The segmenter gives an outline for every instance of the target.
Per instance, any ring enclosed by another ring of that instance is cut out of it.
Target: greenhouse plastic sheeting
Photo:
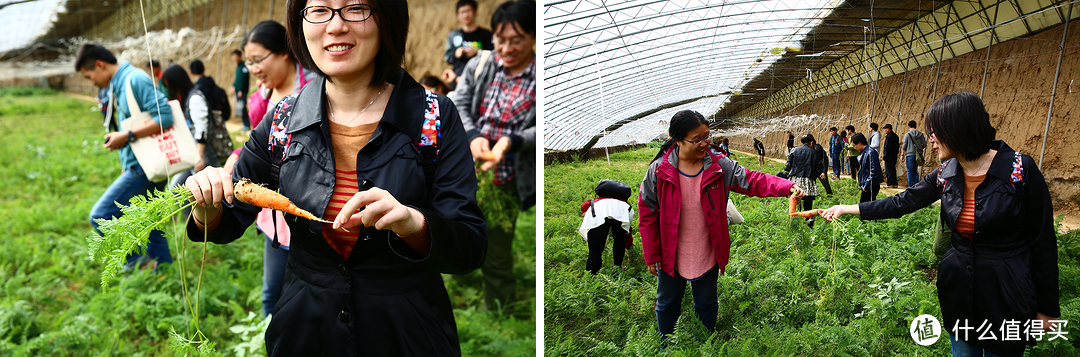
[[[665,136],[666,124],[659,125],[680,108],[694,109],[705,115],[715,112],[734,93],[784,52],[798,50],[798,41],[841,1],[556,1],[545,3],[543,11],[545,39],[543,46],[545,73],[545,150],[570,150],[582,148],[609,129],[616,129],[595,143],[597,147],[621,145]]]

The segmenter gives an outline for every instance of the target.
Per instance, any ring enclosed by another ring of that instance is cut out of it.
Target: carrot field
[[[733,193],[732,197],[747,222],[731,227],[731,261],[718,283],[719,316],[715,331],[706,331],[694,316],[690,291],[686,292],[672,344],[661,351],[654,312],[656,280],[645,267],[635,220],[635,247],[629,251],[621,269],[613,266],[609,239],[599,275],[593,276],[584,270],[588,250],[577,229],[581,222],[580,203],[595,196],[591,192],[599,179],[610,178],[628,182],[635,192],[631,198],[636,212],[637,190],[657,146],[613,154],[610,163],[603,159],[546,165],[544,257],[545,283],[545,354],[552,356],[717,356],[799,355],[814,356],[950,356],[947,335],[929,347],[918,346],[907,331],[914,317],[924,313],[941,317],[935,284],[937,260],[932,251],[933,230],[939,208],[932,206],[900,219],[866,222],[847,215],[833,224],[819,220],[813,229],[788,218],[786,198],[758,198]],[[1058,235],[1062,320],[1080,319],[1080,231]],[[1069,335],[1069,340],[1044,341],[1027,351],[1029,356],[1074,356],[1080,353],[1080,336]],[[832,181],[834,194],[818,196],[814,208],[858,202],[857,190],[851,179]],[[752,170],[775,174],[784,166],[778,162],[758,166],[756,158],[745,158],[740,162]]]
[[[87,217],[91,207],[120,171],[116,154],[102,148],[102,118],[93,103],[48,90],[29,88],[0,88],[0,130],[6,137],[0,148],[0,265],[0,356],[174,356],[169,344],[170,329],[190,337],[191,314],[184,305],[179,264],[163,265],[161,273],[140,272],[124,274],[103,293],[100,282],[101,265],[88,259],[86,238],[92,230]],[[245,236],[228,245],[207,244],[205,261],[202,257],[203,245],[187,241],[183,270],[189,288],[194,290],[200,266],[203,270],[199,306],[200,328],[221,356],[265,356],[262,337],[261,296],[264,239],[250,227]],[[482,301],[479,272],[445,279],[454,306],[463,354],[471,356],[535,355],[535,240],[519,239],[515,241],[515,275],[519,278],[518,300],[501,314],[477,309]],[[174,259],[179,263],[180,247],[177,243],[186,240],[180,225],[170,224],[165,229]],[[533,236],[535,208],[520,215],[519,235]]]

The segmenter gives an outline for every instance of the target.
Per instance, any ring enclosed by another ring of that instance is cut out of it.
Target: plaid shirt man
[[[511,76],[502,64],[501,59],[496,55],[495,59],[498,64],[498,71],[485,93],[479,108],[480,117],[476,123],[481,135],[492,142],[497,141],[501,137],[515,134],[515,129],[521,126],[522,122],[527,119],[528,110],[535,105],[536,88],[535,69],[535,59],[522,72],[515,76]],[[514,158],[508,154],[496,167],[493,183],[497,185],[502,185],[514,179]]]

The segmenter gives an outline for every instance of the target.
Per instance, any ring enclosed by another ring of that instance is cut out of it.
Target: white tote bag
[[[129,144],[135,156],[150,182],[160,182],[166,180],[172,175],[191,168],[199,161],[200,155],[197,150],[195,141],[186,123],[180,103],[174,99],[168,102],[171,108],[173,117],[173,125],[149,136],[140,138],[134,142]],[[153,120],[151,114],[141,110],[130,86],[131,77],[129,73],[125,89],[128,106],[131,115],[120,123],[121,132],[125,132],[134,128],[138,124],[148,120]]]

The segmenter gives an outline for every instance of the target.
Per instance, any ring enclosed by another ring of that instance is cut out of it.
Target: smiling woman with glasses
[[[757,197],[782,197],[792,193],[801,198],[805,193],[795,183],[781,178],[746,169],[720,152],[719,148],[709,144],[710,131],[708,123],[700,113],[688,109],[676,113],[671,120],[668,132],[670,136],[650,164],[639,190],[639,225],[644,259],[650,273],[658,278],[655,309],[661,343],[665,344],[679,318],[686,282],[690,281],[696,315],[709,332],[713,332],[718,316],[717,286],[718,276],[724,273],[731,252],[727,211],[731,192]]]
[[[409,26],[408,4],[401,0],[289,0],[286,5],[286,32],[281,38],[289,43],[289,52],[271,56],[256,67],[266,67],[288,57],[321,75],[296,93],[282,98],[252,132],[230,175],[222,169],[208,168],[186,182],[195,197],[194,218],[188,225],[189,237],[203,237],[204,229],[213,242],[226,243],[238,238],[251,223],[259,209],[232,200],[232,183],[244,178],[278,191],[299,207],[322,217],[319,221],[287,215],[277,221],[287,223],[292,239],[281,291],[265,336],[269,356],[404,356],[461,355],[452,307],[440,274],[465,274],[479,268],[485,257],[488,230],[476,200],[477,186],[469,144],[457,110],[449,98],[426,91],[401,68]],[[249,58],[256,59],[265,54],[249,50]]]

